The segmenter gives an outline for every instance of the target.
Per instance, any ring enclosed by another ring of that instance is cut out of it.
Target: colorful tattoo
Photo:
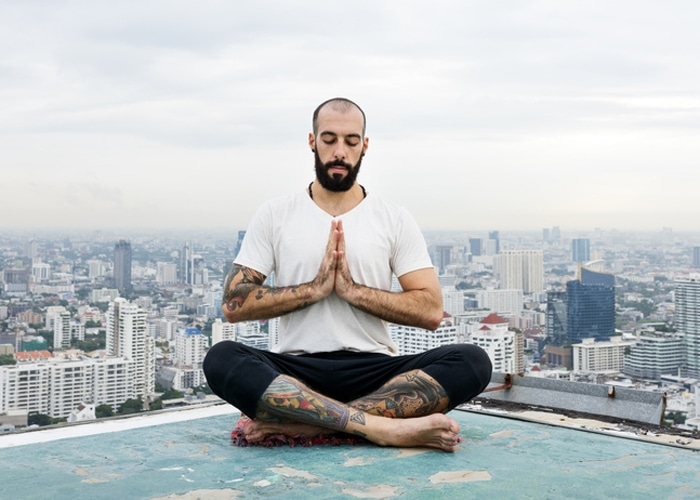
[[[347,406],[313,392],[291,377],[279,376],[269,386],[259,401],[256,413],[256,419],[275,421],[285,421],[309,424],[339,431],[344,431],[348,423],[350,410]],[[353,422],[365,424],[354,419],[358,418],[353,415]]]
[[[371,394],[349,403],[353,407],[374,415],[395,418],[411,418],[436,413],[445,413],[449,408],[449,399],[444,389],[431,377],[420,370],[414,370],[393,378],[378,390]]]

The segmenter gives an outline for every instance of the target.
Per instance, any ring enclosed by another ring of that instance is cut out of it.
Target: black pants
[[[348,402],[372,393],[393,377],[411,370],[420,369],[435,379],[446,391],[451,409],[471,399],[483,391],[490,381],[492,368],[490,360],[484,350],[472,344],[455,344],[444,346],[414,355],[394,356],[372,353],[361,353],[346,351],[300,355],[285,355],[257,349],[232,341],[222,341],[211,347],[204,360],[203,369],[209,385],[213,392],[251,418],[255,417],[258,403],[271,382],[279,375],[291,376],[323,395],[342,402]]]

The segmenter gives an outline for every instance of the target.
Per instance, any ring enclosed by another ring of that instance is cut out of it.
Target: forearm
[[[228,322],[235,322],[268,319],[286,314],[301,309],[321,300],[326,292],[320,287],[318,278],[308,283],[285,287],[271,287],[263,285],[266,277],[262,274],[252,269],[238,265],[234,265],[226,280],[222,304],[222,311]]]
[[[392,292],[364,286],[357,284],[353,284],[352,291],[345,296],[345,300],[353,306],[367,313],[378,317],[388,322],[432,330],[438,329],[443,316],[441,295],[436,295],[433,291],[420,289],[398,292]]]
[[[304,308],[318,301],[315,297],[312,283],[307,283],[289,287],[270,287],[252,284],[240,284],[224,296],[222,311],[226,319],[231,322],[249,321],[274,318]]]

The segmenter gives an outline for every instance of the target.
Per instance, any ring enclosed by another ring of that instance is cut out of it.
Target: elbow
[[[443,313],[441,310],[436,313],[431,314],[430,316],[425,318],[425,324],[424,328],[434,332],[441,325],[443,318]]]
[[[237,311],[229,309],[228,305],[223,303],[222,308],[222,313],[227,322],[231,323],[235,323],[241,321],[240,314],[237,313]]]

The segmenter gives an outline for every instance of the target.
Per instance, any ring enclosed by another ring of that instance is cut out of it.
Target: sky
[[[700,3],[693,0],[389,1],[122,1],[0,0],[0,230],[27,230],[47,228],[243,229],[264,200],[304,189],[313,178],[313,158],[307,144],[313,109],[328,97],[345,96],[359,103],[366,113],[369,148],[358,179],[372,194],[408,208],[424,230],[535,230],[558,225],[562,230],[699,230],[700,210]]]

